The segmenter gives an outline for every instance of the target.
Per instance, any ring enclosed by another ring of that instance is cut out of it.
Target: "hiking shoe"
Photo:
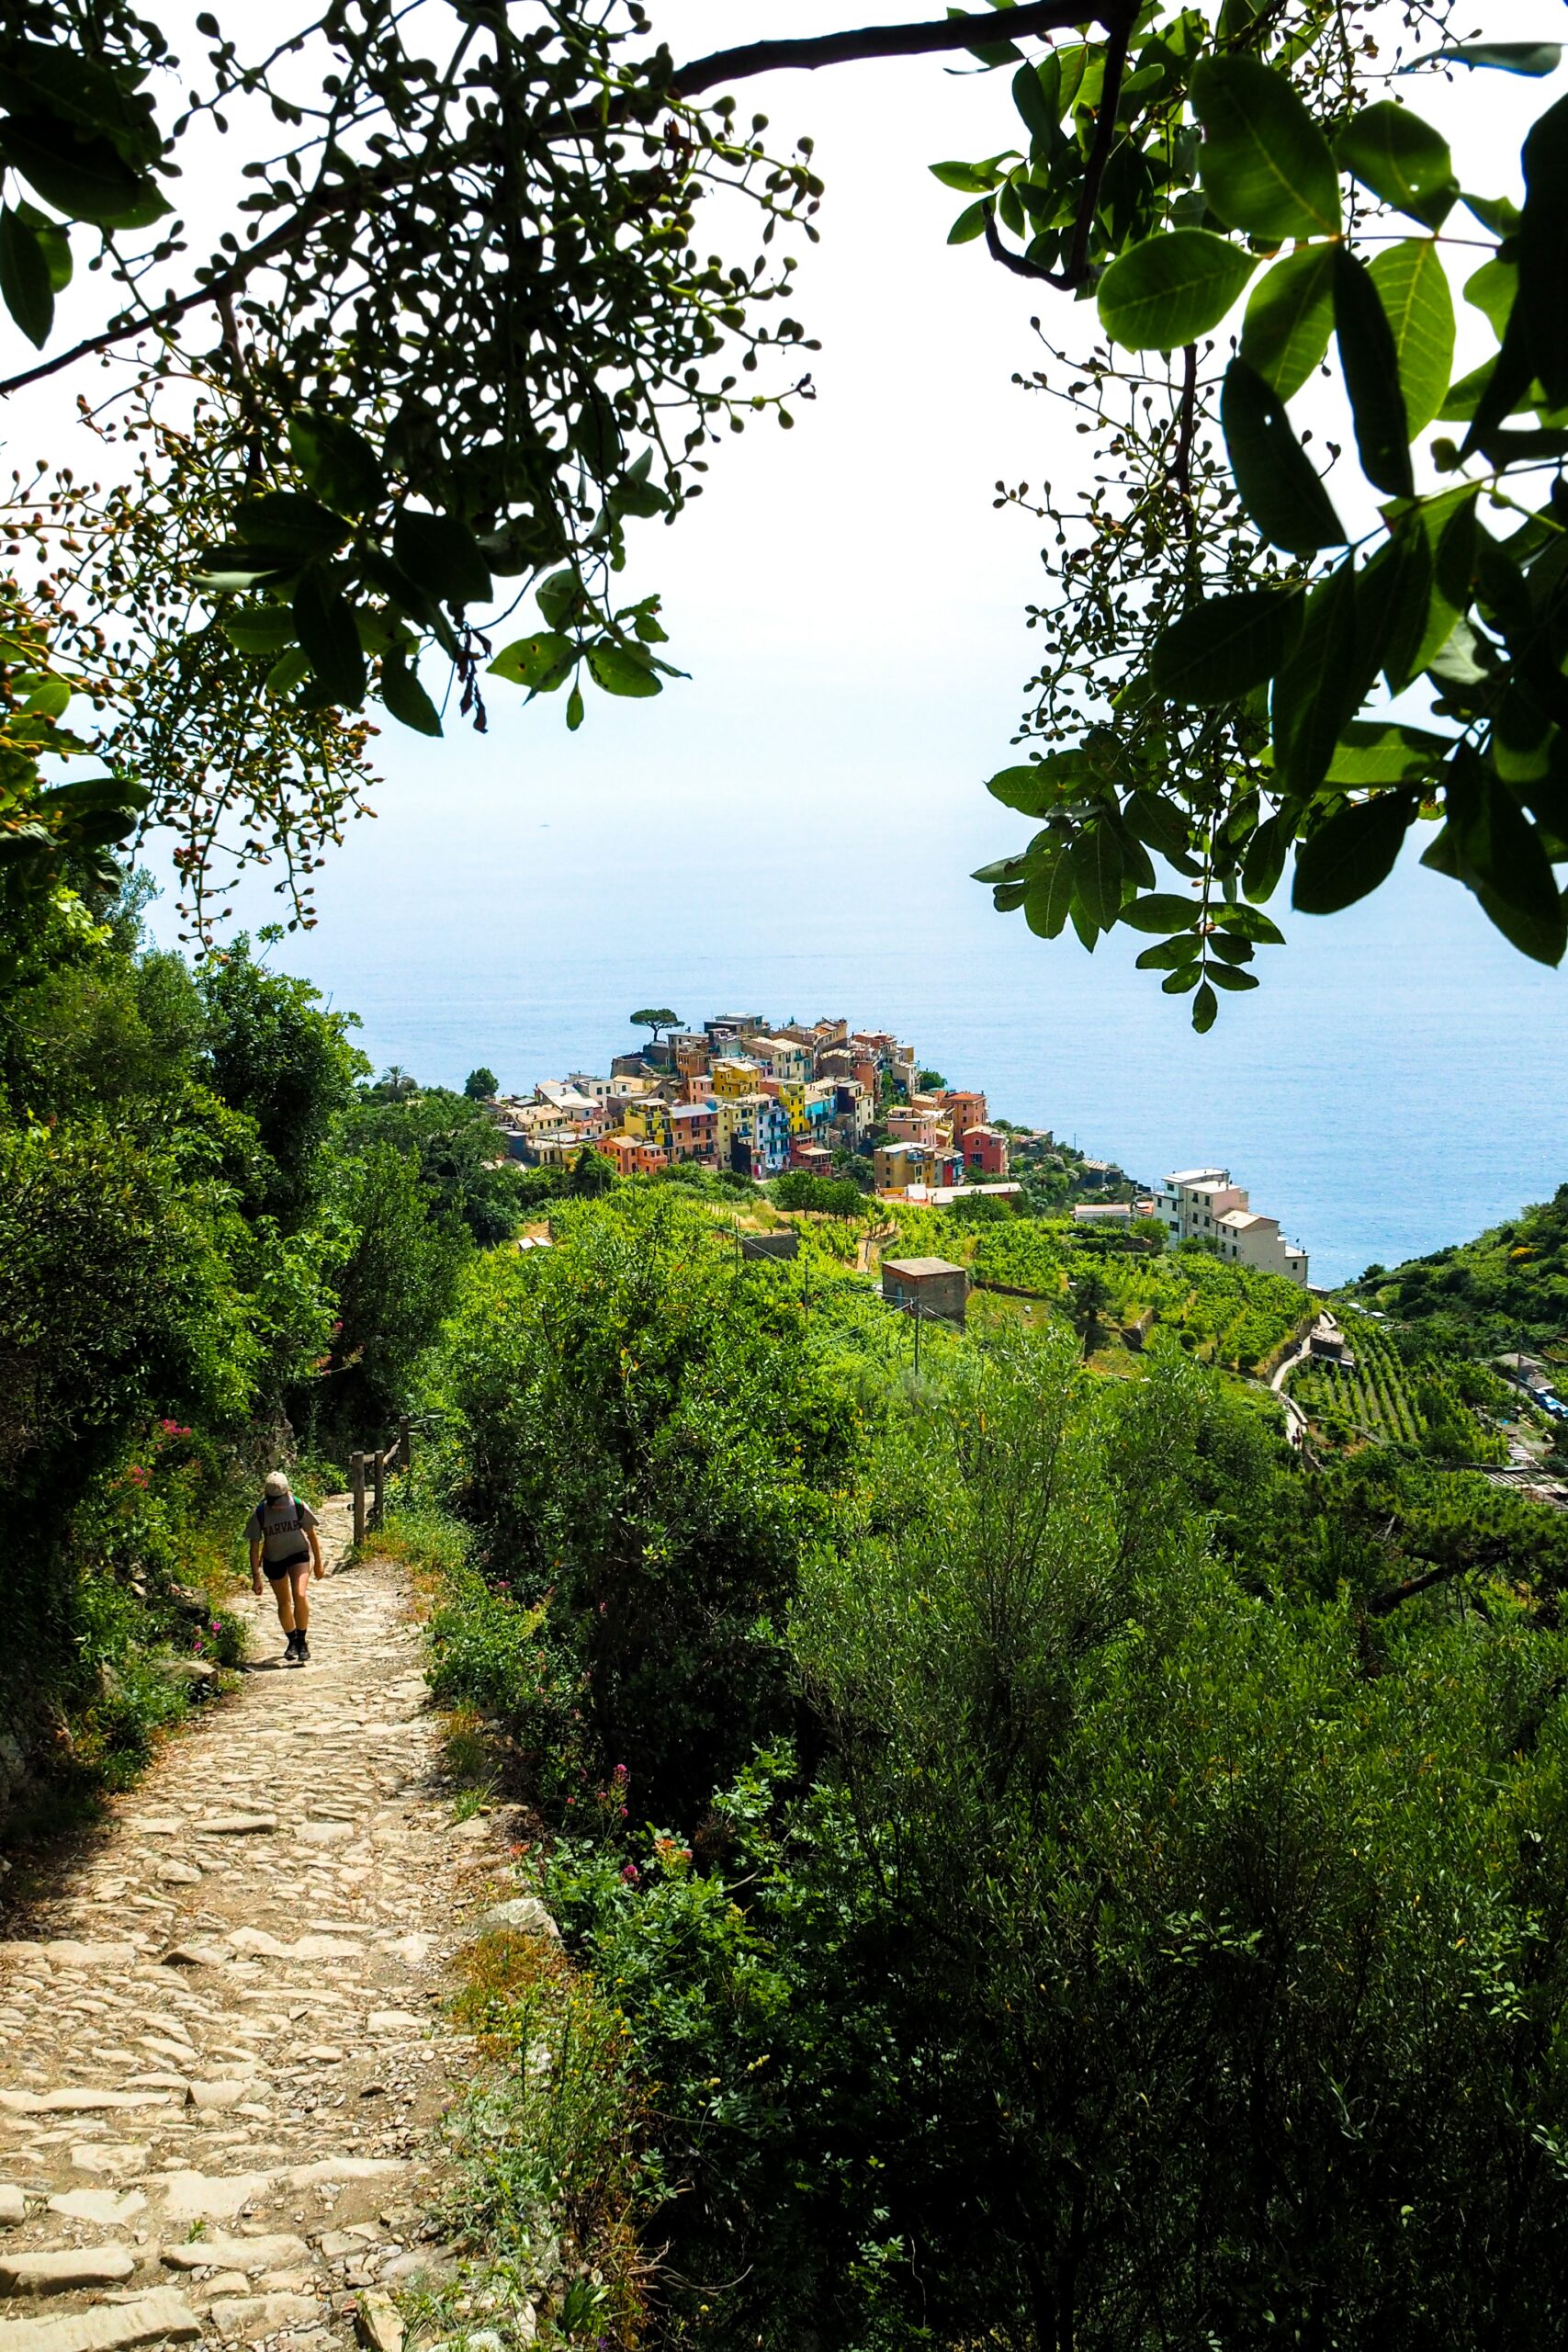
[[[301,1664],[308,1662],[310,1655],[307,1639],[304,1634],[300,1633],[296,1634],[295,1663]]]
[[[300,1638],[297,1631],[290,1630],[287,1636],[286,1648],[283,1663],[293,1664],[298,1662],[298,1649]]]

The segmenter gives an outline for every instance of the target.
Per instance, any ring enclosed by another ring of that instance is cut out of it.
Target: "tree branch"
[[[1001,242],[990,203],[986,204],[985,236],[988,254],[1016,274],[1044,280],[1058,290],[1076,290],[1089,274],[1089,248],[1104,175],[1115,140],[1120,93],[1136,8],[1105,0],[1100,15],[1108,31],[1101,96],[1066,268],[1055,272],[1010,252]],[[1005,12],[1004,21],[1011,23],[1021,11]]]
[[[175,324],[191,311],[210,304],[221,311],[256,268],[288,249],[300,234],[334,213],[362,209],[373,195],[426,169],[425,159],[399,159],[397,164],[357,175],[355,178],[312,195],[272,232],[241,252],[234,261],[191,290],[139,314],[127,314],[96,336],[90,337],[19,374],[0,381],[0,397],[52,376],[87,357],[101,354],[140,335]]]
[[[1479,1569],[1495,1567],[1497,1562],[1466,1558],[1435,1566],[1395,1586],[1386,1588],[1368,1597],[1365,1606],[1368,1615],[1378,1617],[1388,1614],[1405,1600],[1456,1577]]]
[[[825,66],[875,59],[944,52],[1040,35],[1082,24],[1086,12],[1081,0],[1027,0],[1000,13],[971,14],[942,20],[863,28],[815,37],[763,40],[712,53],[676,69],[666,86],[671,96],[687,96],[726,82],[779,70],[814,70]],[[1111,29],[1122,12],[1110,0],[1088,12]]]

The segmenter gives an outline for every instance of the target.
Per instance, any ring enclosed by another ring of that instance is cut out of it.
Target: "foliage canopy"
[[[932,167],[967,199],[951,232],[1013,275],[1092,301],[1103,341],[1074,363],[1051,342],[1034,386],[1075,411],[1098,457],[1066,493],[998,485],[1052,526],[1043,655],[1015,763],[989,788],[1038,830],[980,876],[1041,935],[1146,933],[1142,960],[1206,1029],[1281,930],[1265,910],[1293,856],[1296,909],[1331,914],[1378,887],[1416,822],[1438,825],[1423,860],[1464,886],[1520,952],[1555,965],[1568,941],[1562,462],[1568,449],[1568,352],[1558,285],[1568,205],[1568,99],[1546,106],[1524,143],[1522,203],[1459,187],[1445,141],[1408,100],[1416,74],[1555,71],[1553,44],[1448,41],[1445,0],[1403,12],[1413,52],[1363,4],[1050,5],[745,47],[677,66],[639,0],[433,6],[412,22],[386,0],[338,0],[271,47],[241,45],[204,14],[198,85],[176,115],[165,35],[119,1],[26,0],[0,34],[5,179],[0,289],[17,332],[43,350],[74,254],[102,242],[113,304],[97,332],[14,373],[6,388],[132,350],[142,365],[106,431],[137,438],[140,480],[103,496],[74,481],[17,489],[11,527],[53,563],[9,623],[6,876],[56,876],[148,819],[179,823],[192,897],[205,904],[216,841],[237,821],[242,859],[282,851],[299,891],[362,797],[366,708],[434,735],[448,700],[482,727],[487,675],[585,713],[584,689],[646,698],[672,675],[655,596],[622,594],[630,522],[675,516],[700,492],[712,442],[811,386],[742,380],[805,345],[776,231],[816,232],[809,141],[783,157],[714,90],[776,66],[955,50],[1011,76],[1011,116],[997,154]],[[232,114],[250,145],[235,227],[199,262],[174,200],[187,141]],[[108,777],[43,787],[39,753],[85,749],[61,733],[65,662],[115,707]],[[1348,403],[1354,453],[1325,479],[1299,405],[1326,374]],[[750,206],[763,250],[744,266],[703,251],[698,205]],[[1491,348],[1457,383],[1454,264]],[[494,604],[533,593],[536,614],[497,651]]]

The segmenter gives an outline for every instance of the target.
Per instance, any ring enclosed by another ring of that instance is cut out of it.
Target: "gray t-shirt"
[[[316,1516],[299,1498],[290,1496],[265,1498],[247,1521],[246,1535],[249,1542],[261,1542],[265,1560],[273,1566],[309,1555],[307,1532],[318,1526]]]

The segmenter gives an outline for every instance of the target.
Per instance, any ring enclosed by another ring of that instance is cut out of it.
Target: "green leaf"
[[[998,912],[1014,911],[1024,905],[1029,887],[1027,880],[997,885],[993,890],[993,906]]]
[[[1030,876],[1026,860],[1020,856],[1013,855],[991,861],[972,872],[971,878],[988,886],[1022,881],[1026,883]]]
[[[987,202],[982,199],[969,206],[956,217],[948,233],[946,243],[953,246],[975,241],[984,233],[987,216]]]
[[[1060,65],[1055,52],[1050,52],[1038,64],[1025,63],[1013,77],[1011,90],[1014,104],[1032,137],[1049,145],[1055,138],[1060,122]]]
[[[64,678],[45,677],[41,684],[27,694],[23,707],[29,713],[36,713],[57,719],[63,716],[73,697],[73,687]]]
[[[1336,143],[1338,162],[1376,196],[1436,231],[1460,194],[1448,143],[1439,133],[1410,110],[1386,99],[1367,107],[1339,132]]]
[[[1436,776],[1451,751],[1453,740],[1412,726],[1375,721],[1357,721],[1344,727],[1330,763],[1325,782],[1346,787],[1400,783],[1416,784]]]
[[[550,575],[539,582],[535,591],[536,600],[550,628],[558,631],[586,606],[586,599],[577,572],[569,567]]]
[[[104,228],[147,226],[171,209],[149,176],[128,166],[110,140],[101,136],[78,137],[51,114],[9,115],[0,121],[0,153],[53,210]]]
[[[1059,936],[1067,920],[1073,898],[1073,881],[1070,861],[1065,850],[1055,854],[1036,872],[1029,885],[1022,903],[1027,925],[1036,935],[1053,939]]]
[[[1207,976],[1209,980],[1219,988],[1235,992],[1257,988],[1260,984],[1258,975],[1234,967],[1224,961],[1209,963]],[[1215,942],[1216,948],[1224,943]]]
[[[1258,826],[1247,849],[1243,865],[1243,888],[1249,900],[1267,900],[1278,886],[1296,829],[1295,819],[1279,811]]]
[[[349,536],[350,527],[346,521],[310,497],[288,492],[271,492],[243,503],[235,514],[235,526],[243,541],[292,551],[297,557],[332,554],[341,548]]]
[[[977,164],[955,161],[934,164],[928,167],[931,175],[942,185],[957,192],[971,194],[988,194],[1000,185],[1003,175],[996,163]]]
[[[1202,600],[1163,631],[1150,655],[1150,677],[1156,690],[1172,700],[1203,706],[1231,703],[1273,676],[1286,657],[1301,622],[1302,600],[1299,593],[1255,590]]]
[[[1181,970],[1197,963],[1200,952],[1196,939],[1190,934],[1167,939],[1141,952],[1135,959],[1134,967],[1138,969]]]
[[[39,807],[50,812],[62,811],[72,815],[87,812],[140,813],[151,804],[152,795],[150,788],[118,775],[101,775],[80,778],[50,788],[39,795]]]
[[[1375,556],[1358,584],[1357,605],[1368,638],[1375,640],[1376,664],[1382,669],[1392,692],[1398,692],[1418,673],[1420,650],[1428,629],[1435,585],[1435,570],[1431,545],[1416,516],[1403,519],[1392,537]]]
[[[1426,671],[1445,645],[1472,597],[1476,535],[1476,489],[1465,485],[1439,498],[1423,501],[1416,514],[1432,555],[1432,585],[1427,628],[1404,675],[1408,679]]]
[[[526,686],[534,693],[556,691],[571,673],[580,657],[574,640],[558,632],[535,634],[506,646],[488,665],[488,673]]]
[[[1134,835],[1173,864],[1188,855],[1191,821],[1187,812],[1170,801],[1145,788],[1133,792],[1123,808],[1123,820]]]
[[[268,695],[280,699],[293,695],[310,673],[310,664],[304,652],[296,645],[289,645],[271,665],[263,683]]]
[[[1195,960],[1171,971],[1162,984],[1162,991],[1168,994],[1188,992],[1198,986],[1201,974],[1201,964]]]
[[[1271,383],[1281,399],[1288,401],[1311,376],[1325,356],[1333,323],[1333,247],[1322,243],[1280,257],[1258,282],[1247,302],[1238,355]]]
[[[1439,871],[1452,873],[1472,889],[1490,919],[1521,953],[1553,967],[1561,961],[1568,943],[1568,917],[1541,841],[1507,786],[1484,768],[1470,746],[1461,744],[1455,752],[1444,797],[1447,824],[1421,862]]]
[[[381,700],[392,717],[410,729],[430,737],[442,737],[443,729],[439,714],[418,676],[401,654],[391,651],[382,658],[380,675]]]
[[[1256,258],[1236,244],[1208,231],[1190,227],[1166,232],[1129,248],[1112,262],[1100,282],[1098,300],[1100,322],[1107,334],[1128,348],[1169,350],[1195,340],[1217,326],[1236,300],[1256,266]]]
[[[1273,921],[1255,907],[1237,903],[1215,908],[1213,918],[1215,924],[1238,938],[1256,944],[1283,945],[1284,934]]]
[[[0,209],[0,296],[16,324],[35,347],[41,348],[51,329],[54,308],[54,290],[49,259],[37,234],[14,208]]]
[[[1075,896],[1088,916],[1101,929],[1109,929],[1115,921],[1120,906],[1125,864],[1122,845],[1111,826],[1103,820],[1084,829],[1071,847],[1069,861]]]
[[[213,591],[246,590],[260,584],[280,584],[299,571],[301,560],[298,549],[236,540],[204,551],[193,567],[192,578],[199,587]]]
[[[363,703],[367,685],[366,665],[353,611],[321,567],[312,561],[303,571],[294,594],[293,610],[299,641],[326,699],[343,708],[356,708]]]
[[[240,651],[248,655],[276,655],[296,642],[296,629],[290,610],[279,605],[228,610],[221,616],[221,628]]]
[[[7,111],[24,115],[38,111],[73,126],[106,133],[129,162],[152,162],[163,149],[150,104],[137,87],[144,76],[137,71],[117,71],[69,49],[9,35],[0,64],[0,103]]]
[[[1393,496],[1414,496],[1414,481],[1409,448],[1410,435],[1400,383],[1398,356],[1387,313],[1368,269],[1341,244],[1334,252],[1334,300],[1337,337],[1362,469],[1371,482]]]
[[[1438,415],[1449,389],[1454,355],[1455,322],[1450,288],[1436,243],[1429,239],[1409,239],[1384,249],[1371,264],[1370,275],[1379,295],[1393,334],[1408,437],[1414,440]]]
[[[356,429],[341,419],[302,411],[289,419],[288,435],[291,453],[310,490],[328,506],[352,516],[365,515],[378,506],[385,493],[385,481],[373,447]]]
[[[1263,238],[1337,236],[1342,223],[1338,175],[1329,146],[1288,78],[1250,57],[1236,53],[1202,58],[1191,74],[1191,102],[1205,134],[1199,163],[1203,187],[1213,209],[1234,227]]]
[[[1568,99],[1561,99],[1536,120],[1523,144],[1522,158],[1527,194],[1517,242],[1519,271],[1519,307],[1528,334],[1528,353],[1551,408],[1568,406],[1568,308],[1562,300],[1568,266]]]
[[[1258,371],[1238,356],[1227,366],[1222,394],[1221,421],[1228,456],[1243,505],[1265,539],[1294,554],[1308,555],[1325,546],[1345,542],[1347,536],[1322,483],[1291,426],[1283,400]]]
[[[1217,1014],[1217,1000],[1209,979],[1205,978],[1194,995],[1191,1014],[1191,1025],[1198,1034],[1205,1034],[1213,1025]]]
[[[1495,257],[1478,267],[1465,281],[1462,289],[1464,300],[1485,317],[1500,341],[1505,334],[1517,291],[1518,273],[1517,262],[1505,262]]]
[[[1561,45],[1540,41],[1520,42],[1471,42],[1448,45],[1431,53],[1420,62],[1454,62],[1472,67],[1491,68],[1539,79],[1555,72],[1562,59]]]
[[[1168,933],[1192,930],[1202,911],[1200,902],[1171,893],[1157,893],[1133,899],[1119,909],[1118,921],[1139,932]]]
[[[634,651],[607,638],[589,645],[586,655],[591,674],[603,690],[614,695],[639,698],[659,695],[662,689],[661,681]]]
[[[491,586],[490,571],[470,530],[454,516],[415,511],[404,506],[397,514],[393,531],[393,553],[397,563],[417,586],[455,609],[489,598]]]
[[[68,229],[23,198],[16,208],[19,219],[36,236],[45,255],[51,277],[51,290],[57,295],[70,284],[73,275]]]
[[[1317,914],[1336,913],[1371,893],[1389,876],[1416,809],[1416,799],[1405,793],[1393,793],[1345,807],[1317,828],[1298,852],[1292,902],[1298,910]]]
[[[1307,598],[1301,632],[1273,684],[1270,707],[1274,765],[1280,783],[1303,798],[1315,791],[1325,775],[1337,737],[1363,701],[1369,676],[1364,662],[1359,662],[1356,586],[1352,557],[1348,557],[1331,573],[1317,582]]]
[[[1082,780],[1087,775],[1085,761],[1077,751],[1051,753],[1039,762],[1008,767],[988,780],[986,788],[1004,805],[1032,817],[1043,816],[1061,803],[1072,785]]]
[[[582,724],[585,714],[585,706],[581,687],[574,684],[566,705],[566,724],[569,731],[577,731]]]

